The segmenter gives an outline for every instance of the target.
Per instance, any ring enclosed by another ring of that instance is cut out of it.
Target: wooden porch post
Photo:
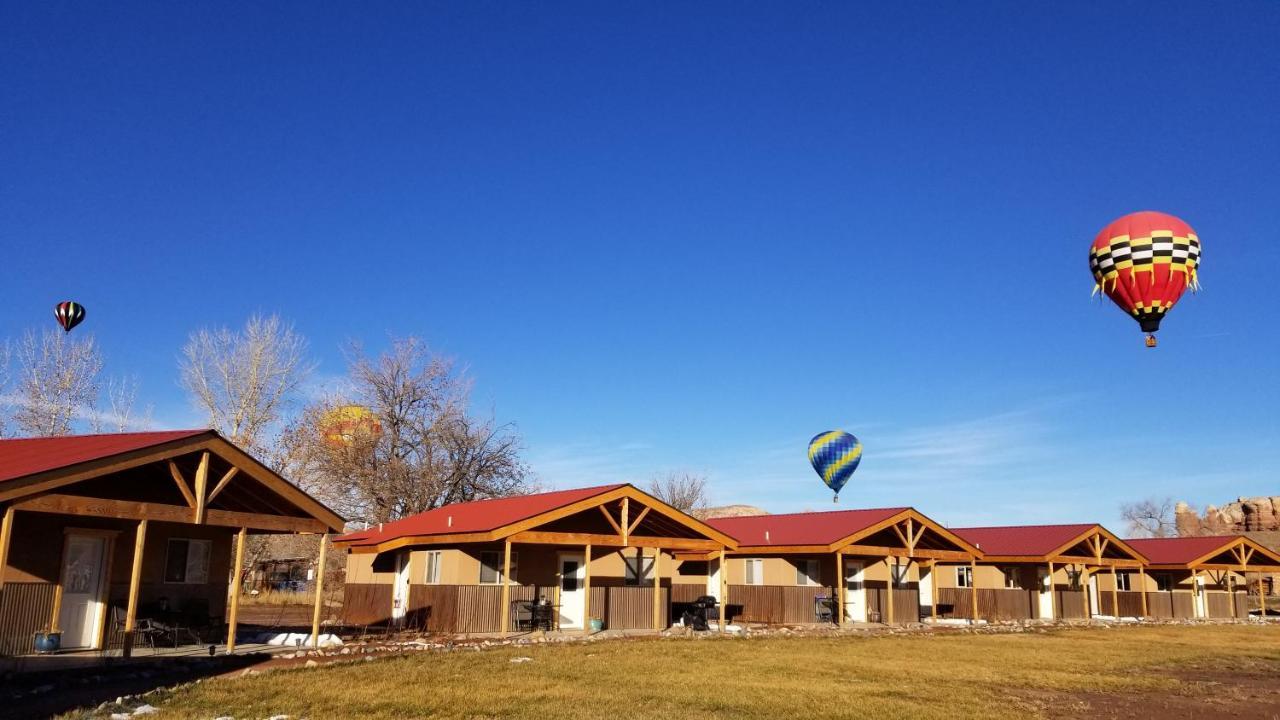
[[[247,532],[247,528],[241,528],[236,536],[236,547],[231,588],[228,634],[226,645],[226,653],[231,654],[235,652],[238,620],[238,610],[239,598],[242,590],[241,581],[243,566],[244,550]]]
[[[1233,618],[1238,619],[1238,610],[1236,601],[1234,581],[1234,576],[1230,571],[1226,571],[1227,581],[1228,595],[1231,607],[1231,614]]]
[[[129,592],[127,602],[122,653],[123,657],[130,657],[132,653],[138,598],[147,524],[147,519],[139,520],[136,531],[134,552],[130,579]]]
[[[320,539],[320,545],[318,563],[316,571],[315,598],[312,627],[312,647],[318,650],[320,637],[319,633],[323,604],[324,580],[326,562],[327,534],[321,534]]]
[[[653,589],[654,593],[653,608],[653,623],[655,631],[661,631],[661,586],[660,563],[662,555],[662,548],[655,548],[654,565],[654,576]]]
[[[15,512],[15,508],[11,505],[6,508],[3,518],[0,522],[0,591],[4,586],[4,577],[10,545]]]
[[[60,566],[58,580],[55,586],[51,619],[49,624],[52,632],[60,632],[59,621],[63,595],[62,568]],[[62,561],[62,565],[65,565],[65,556]]]
[[[1048,573],[1047,580],[1050,603],[1050,621],[1056,621],[1058,613],[1056,603],[1056,599],[1054,583],[1054,563],[1048,562]]]
[[[1149,613],[1147,595],[1148,577],[1145,564],[1139,570],[1141,593],[1141,607],[1143,618],[1148,617]]]
[[[584,635],[590,635],[590,611],[592,546],[589,542],[584,548],[584,577],[583,600],[583,627],[582,631]]]
[[[1111,569],[1111,577],[1113,584],[1112,592],[1113,610],[1112,616],[1119,620],[1120,614],[1118,603],[1118,584],[1116,567],[1112,564]]]
[[[885,598],[887,625],[894,625],[894,604],[893,600],[894,590],[895,571],[894,566],[891,562],[892,558],[886,556],[885,561],[889,576]]]
[[[936,572],[936,559],[932,559],[929,564],[930,573],[931,605],[931,618],[935,623],[937,619],[938,578]]]
[[[979,619],[978,604],[978,596],[976,584],[977,579],[976,564],[976,559],[971,557],[970,565],[971,575],[970,589],[971,589],[972,617],[972,621],[975,625]]]
[[[725,549],[722,546],[719,556],[721,594],[720,605],[720,615],[718,624],[720,633],[725,633],[728,622],[728,590],[729,586],[728,579],[728,572]]]
[[[836,582],[837,596],[833,605],[833,609],[838,613],[837,618],[837,622],[838,626],[842,627],[846,626],[845,613],[846,592],[845,587],[845,578],[843,570],[843,554],[842,550],[837,550],[835,554],[837,584]]]
[[[1084,597],[1085,620],[1091,620],[1093,616],[1093,609],[1091,605],[1091,599],[1092,595],[1089,585],[1091,573],[1088,567],[1082,564],[1081,567],[1081,585]]]
[[[511,542],[509,538],[504,541],[504,552],[501,603],[501,636],[505,638],[509,635],[510,612],[510,576]]]

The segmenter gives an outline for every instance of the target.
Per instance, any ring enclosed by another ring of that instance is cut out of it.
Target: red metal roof
[[[402,537],[487,532],[624,487],[625,483],[601,486],[452,504],[395,521],[340,537],[336,541],[362,546],[375,545]]]
[[[892,508],[867,509],[789,514],[718,518],[706,520],[707,524],[739,541],[740,547],[761,546],[828,545],[909,509],[904,507]]]
[[[211,430],[180,430],[172,431],[125,433],[6,439],[0,440],[0,483],[39,473],[101,459],[211,432]]]
[[[1094,528],[1096,524],[1084,524],[1006,526],[990,527],[951,528],[952,532],[976,546],[987,555],[1006,556],[1045,556],[1071,540]]]
[[[1198,536],[1194,537],[1130,539],[1124,541],[1147,557],[1151,564],[1187,564],[1225,546],[1239,538],[1239,536]]]

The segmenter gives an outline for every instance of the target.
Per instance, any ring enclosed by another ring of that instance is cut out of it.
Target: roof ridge
[[[113,437],[186,433],[194,434],[208,432],[218,432],[212,428],[193,428],[189,429],[149,430],[118,432],[109,432],[74,434],[42,436],[31,436],[0,438],[0,442],[13,441],[48,440],[60,440],[79,439],[99,437]]]
[[[1078,523],[1062,523],[1040,524],[1008,525],[978,526],[954,527],[947,528],[952,531],[977,530],[1017,529],[1034,528],[1059,528],[1089,526],[1093,526],[1106,527],[1096,522],[1082,522]]]
[[[838,510],[816,511],[807,511],[791,513],[768,513],[764,515],[757,515],[711,518],[703,522],[708,522],[724,520],[759,520],[771,518],[791,517],[821,515],[830,515],[853,512],[898,511],[913,509],[912,506],[896,506],[894,507],[868,508],[854,508]]]

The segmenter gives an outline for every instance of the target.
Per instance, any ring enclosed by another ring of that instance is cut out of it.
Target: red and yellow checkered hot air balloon
[[[1185,289],[1199,290],[1200,241],[1192,228],[1179,218],[1161,212],[1143,211],[1130,214],[1113,221],[1096,236],[1089,253],[1090,268],[1096,281],[1095,292],[1101,290],[1118,306],[1137,320],[1143,332],[1147,333],[1146,346],[1156,347],[1155,334],[1165,314],[1177,303]]]
[[[331,409],[322,416],[319,425],[320,432],[326,443],[332,446],[350,446],[358,441],[375,438],[381,434],[381,425],[376,415],[367,407],[356,405],[343,405]]]

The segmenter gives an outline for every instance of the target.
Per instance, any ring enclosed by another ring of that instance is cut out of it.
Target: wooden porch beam
[[[728,594],[729,587],[728,576],[728,566],[727,566],[725,549],[721,547],[719,555],[719,562],[720,588],[721,592],[718,625],[719,632],[723,635],[726,631],[726,627],[729,619],[728,606],[729,599]],[[1264,605],[1264,617],[1265,615],[1265,603]]]
[[[143,519],[138,522],[136,530],[128,597],[126,605],[126,612],[122,653],[122,657],[130,657],[132,653],[141,576],[142,572],[146,533],[148,521]]]
[[[316,570],[315,601],[312,626],[312,647],[318,650],[320,637],[320,626],[324,600],[324,584],[326,560],[326,554],[328,543],[328,535],[323,533],[320,537],[320,547]]]
[[[636,529],[650,511],[650,507],[644,507],[639,514],[627,529],[627,535],[634,533]]]
[[[1056,621],[1058,612],[1057,609],[1054,581],[1054,564],[1051,560],[1048,564],[1048,574],[1047,579],[1050,602],[1050,621]]]
[[[629,497],[623,497],[622,501],[620,526],[622,526],[622,543],[624,547],[629,546],[628,538],[629,534]]]
[[[620,538],[624,535],[623,531],[621,527],[608,510],[605,505],[599,505],[597,507],[607,520],[610,525],[617,533]]]
[[[653,604],[653,622],[654,630],[659,632],[663,629],[661,626],[661,582],[660,565],[662,554],[661,548],[655,548],[653,590],[654,595]],[[636,525],[643,516],[643,511],[641,516],[636,519]],[[644,512],[648,511],[647,507]]]
[[[845,612],[846,596],[844,567],[842,551],[837,550],[835,554],[837,586],[837,595],[836,602],[833,609],[838,613],[837,618],[837,625],[841,627],[846,627]]]
[[[504,542],[504,548],[501,605],[501,636],[505,638],[509,635],[510,613],[510,568],[512,539],[508,538]]]
[[[15,513],[15,507],[11,505],[5,509],[3,518],[0,522],[0,590],[3,590],[5,570],[7,566],[9,550],[10,546]]]
[[[979,620],[978,605],[977,584],[976,561],[973,559],[970,560],[971,580],[970,585],[972,609],[972,619],[975,626]]]
[[[841,548],[843,552],[849,555],[861,555],[885,557],[892,556],[901,556],[905,550],[901,548],[894,548],[877,546],[849,545]],[[970,553],[958,551],[923,549],[917,549],[912,556],[918,558],[967,562],[974,558]]]
[[[584,545],[584,566],[583,571],[584,575],[583,596],[582,631],[583,635],[589,635],[591,626],[590,608],[592,549],[592,544],[589,542]]]
[[[233,465],[222,477],[209,494],[208,499],[210,503],[214,500],[239,472],[239,468]]]
[[[194,493],[196,497],[196,503],[194,523],[198,525],[204,524],[206,513],[207,491],[208,472],[210,460],[210,452],[207,450],[201,453],[199,464],[196,471]]]
[[[589,543],[594,545],[614,547],[653,547],[674,550],[707,551],[720,549],[722,545],[714,540],[682,538],[668,538],[645,536],[629,536],[625,542],[618,536],[588,533],[571,533],[532,531],[524,531],[510,536],[509,540],[513,542],[536,544],[567,545],[582,545]]]
[[[134,520],[146,520],[192,524],[191,508],[163,504],[93,498],[69,495],[49,494],[19,502],[14,507],[25,511]],[[328,529],[323,522],[310,518],[279,516],[221,510],[206,510],[204,520],[207,525],[300,533],[323,533]]]
[[[237,630],[239,597],[242,590],[241,582],[243,571],[244,552],[247,530],[242,527],[236,535],[236,543],[235,558],[232,576],[231,591],[228,625],[228,633],[226,645],[226,654],[233,654],[236,646],[236,636]]]
[[[178,467],[175,461],[171,459],[168,462],[168,466],[171,476],[187,503],[189,507],[194,509],[197,505],[195,497]]]
[[[1134,559],[1104,558],[1099,559],[1094,557],[1083,556],[1054,555],[1047,557],[1048,560],[1063,564],[1095,565],[1097,566],[1108,567],[1113,565],[1119,567],[1138,567],[1142,566],[1142,562]]]
[[[903,547],[909,549],[910,543],[907,537],[904,533],[899,523],[894,523],[891,527],[898,538],[901,542]],[[905,521],[910,523],[910,517]]]

